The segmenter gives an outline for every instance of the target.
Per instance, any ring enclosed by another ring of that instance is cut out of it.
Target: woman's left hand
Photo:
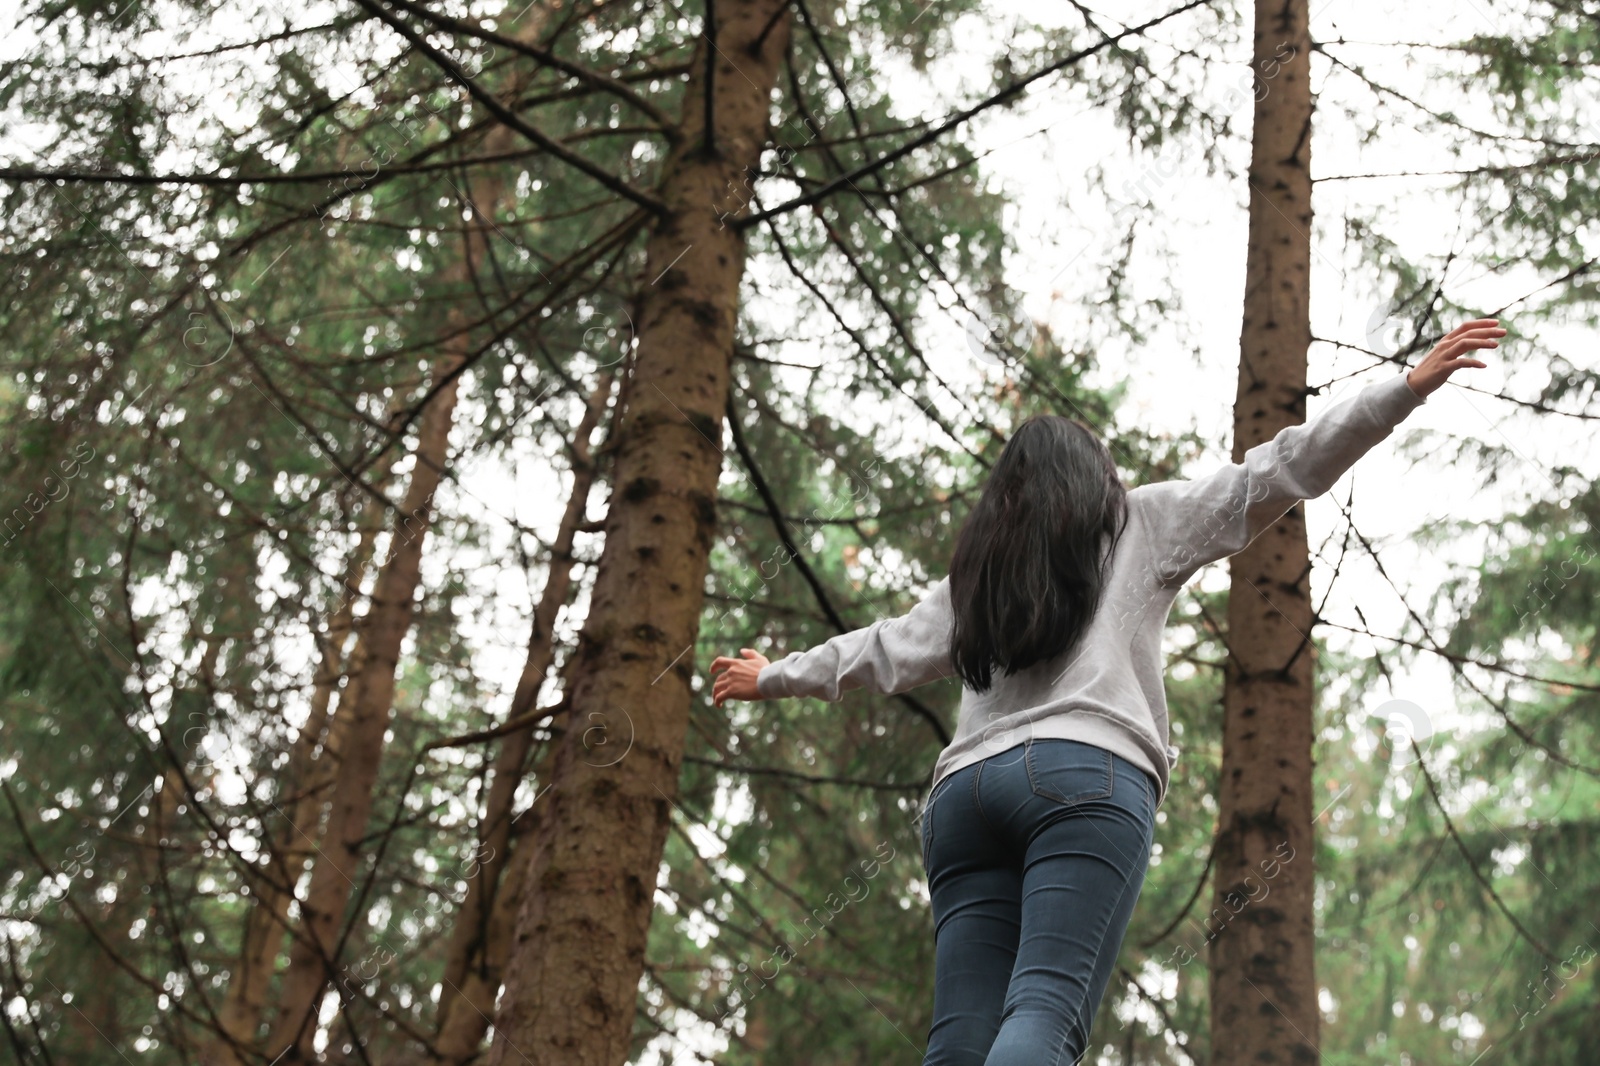
[[[769,659],[750,648],[742,648],[741,659],[719,656],[711,663],[710,673],[717,676],[713,686],[713,700],[720,708],[726,699],[747,700],[763,699],[757,686],[757,677],[761,669],[769,664]]]

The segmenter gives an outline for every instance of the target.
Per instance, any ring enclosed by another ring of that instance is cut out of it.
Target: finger
[[[1470,330],[1448,338],[1440,344],[1437,348],[1448,350],[1465,342],[1490,339],[1497,339],[1506,335],[1506,331],[1502,328],[1494,327],[1486,327],[1480,329]]]
[[[1498,347],[1498,339],[1491,337],[1472,337],[1468,336],[1457,340],[1442,348],[1439,353],[1439,358],[1446,361],[1457,358],[1464,352],[1475,350],[1492,349]]]
[[[1493,328],[1499,325],[1497,319],[1475,319],[1461,323],[1440,338],[1439,344],[1447,343],[1470,331],[1477,329]]]

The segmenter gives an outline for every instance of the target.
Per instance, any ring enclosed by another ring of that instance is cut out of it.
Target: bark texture
[[[1220,807],[1210,957],[1212,1058],[1213,1066],[1317,1063],[1320,1017],[1314,964],[1313,773],[1313,656],[1308,551],[1303,507],[1298,505],[1231,560]],[[1233,459],[1305,417],[1312,187],[1309,166],[1312,109],[1306,0],[1257,0],[1253,52],[1256,94],[1250,171],[1249,232],[1238,388],[1234,416]]]
[[[513,830],[512,806],[532,746],[535,702],[554,658],[553,627],[571,589],[574,537],[583,519],[596,472],[588,441],[603,414],[612,389],[612,374],[606,373],[594,391],[575,432],[570,450],[573,473],[572,487],[556,538],[551,545],[546,581],[531,623],[526,660],[507,717],[507,723],[529,718],[527,726],[505,737],[497,754],[480,833],[477,856],[464,900],[453,925],[440,997],[434,1058],[437,1062],[463,1066],[479,1055],[503,977],[507,942],[515,917],[516,879],[507,875]],[[538,815],[526,812],[518,820]],[[535,781],[542,790],[542,774]]]
[[[576,655],[567,729],[556,746],[549,793],[527,857],[528,871],[489,1062],[497,1066],[534,1062],[578,1066],[619,1066],[629,1054],[655,889],[683,753],[708,557],[717,522],[715,500],[744,250],[739,231],[722,217],[742,207],[729,191],[743,187],[767,140],[769,100],[789,34],[783,0],[748,0],[715,5],[714,49],[701,44],[684,98],[680,140],[665,164],[657,195],[668,207],[650,238],[639,315],[636,363],[617,443],[604,550]]]

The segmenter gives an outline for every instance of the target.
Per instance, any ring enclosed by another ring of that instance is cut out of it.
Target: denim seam
[[[994,827],[983,810],[979,796],[979,786],[983,764],[981,760],[977,765],[973,777],[972,794],[974,805],[991,834],[999,834]]]
[[[923,818],[919,834],[919,842],[921,846],[921,854],[924,870],[928,869],[929,839],[929,831],[931,823],[932,801],[931,797],[923,812]]]
[[[932,834],[932,821],[934,804],[949,788],[953,781],[954,773],[948,775],[931,790],[925,807],[922,813],[922,830],[920,836],[924,869],[928,869],[929,858],[931,854]]]
[[[1090,1032],[1093,1020],[1092,1013],[1086,1021],[1083,1015],[1091,1010],[1086,995],[1083,1003],[1064,1029],[1061,1041],[1052,1057],[1050,1066],[1060,1066],[1062,1052],[1068,1040],[1073,1034],[1074,1027],[1082,1035],[1085,1052],[1087,1051]],[[1119,893],[1117,904],[1113,908],[1120,906],[1122,898],[1141,871],[1130,870]],[[1104,949],[1106,934],[1109,930],[1110,921],[1107,929],[1101,932],[1100,941],[1096,947],[1096,956]],[[1081,1059],[1081,1055],[1079,1060],[1075,1060],[1073,1066]]]

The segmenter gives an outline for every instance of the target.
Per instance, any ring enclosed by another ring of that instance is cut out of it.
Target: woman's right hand
[[[1441,387],[1455,370],[1465,367],[1485,368],[1487,364],[1468,356],[1467,352],[1498,347],[1498,338],[1506,335],[1507,331],[1499,326],[1499,319],[1477,319],[1465,322],[1444,336],[1416,367],[1409,372],[1406,378],[1409,386],[1418,396],[1425,397]]]
[[[719,708],[727,699],[746,700],[758,700],[762,698],[757,683],[757,678],[762,668],[769,664],[769,659],[750,648],[742,648],[740,659],[718,656],[711,664],[710,673],[717,676],[713,685],[713,701]]]

